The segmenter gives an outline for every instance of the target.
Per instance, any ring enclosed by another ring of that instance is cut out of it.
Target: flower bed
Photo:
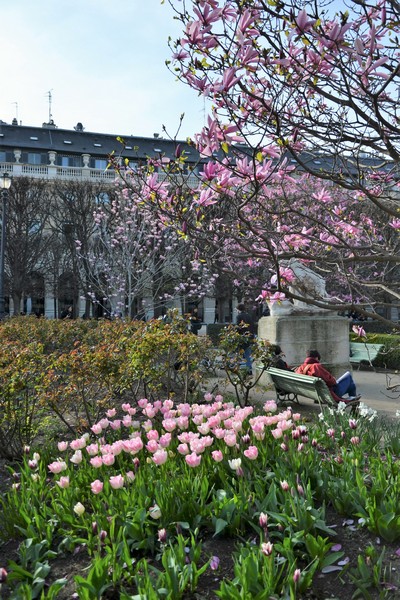
[[[70,598],[72,589],[78,598],[187,598],[203,587],[202,581],[214,573],[215,593],[222,598],[302,598],[319,585],[321,575],[339,576],[361,594],[393,594],[400,582],[384,568],[384,547],[369,545],[355,556],[347,555],[341,539],[327,517],[327,507],[343,517],[350,527],[392,544],[400,539],[398,424],[376,424],[376,414],[363,406],[358,419],[349,419],[343,412],[325,412],[317,423],[307,424],[289,409],[278,414],[274,401],[268,401],[259,413],[252,407],[241,408],[207,393],[203,403],[193,403],[140,399],[136,404],[128,403],[109,408],[87,433],[57,442],[57,447],[27,448],[21,468],[14,469],[12,489],[1,500],[4,513],[3,538],[21,536],[18,560],[3,566],[3,588],[11,597]],[[57,556],[75,562],[77,554],[85,558],[87,571],[55,580],[51,569]],[[234,544],[231,573],[216,581],[222,566],[211,544],[212,539],[230,542],[231,556]]]

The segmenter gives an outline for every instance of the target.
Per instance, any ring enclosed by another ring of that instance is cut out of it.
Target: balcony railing
[[[66,167],[54,165],[37,165],[21,163],[14,163],[2,162],[0,165],[0,172],[6,172],[13,177],[17,177],[21,176],[41,179],[56,180],[75,180],[106,181],[113,182],[116,178],[116,173],[113,169],[106,170],[83,167]],[[199,182],[199,177],[193,174],[182,175],[182,183],[190,187],[196,187]],[[158,177],[160,182],[168,179],[168,175],[164,173],[160,173]],[[178,175],[173,175],[175,181]]]

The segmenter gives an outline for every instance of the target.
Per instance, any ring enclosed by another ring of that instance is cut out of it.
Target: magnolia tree
[[[189,298],[199,299],[211,289],[216,278],[202,262],[191,256],[188,245],[173,228],[167,227],[157,218],[151,205],[144,203],[137,192],[138,186],[137,174],[127,169],[124,173],[124,179],[117,183],[109,202],[103,202],[94,212],[94,232],[88,245],[84,246],[81,240],[76,241],[78,260],[89,284],[87,294],[93,302],[106,306],[112,315],[127,316],[145,316],[147,312],[152,315],[155,308],[177,299],[181,300],[184,308],[184,301]]]
[[[292,277],[286,264],[292,257],[304,261],[331,281],[329,298],[309,298],[305,300],[326,307],[358,310],[365,315],[374,316],[377,301],[390,304],[399,300],[398,253],[398,168],[400,135],[398,99],[399,57],[397,32],[400,16],[397,2],[346,2],[337,13],[337,3],[295,2],[252,0],[194,0],[184,2],[169,0],[184,28],[181,38],[171,42],[174,55],[168,66],[179,79],[210,100],[212,109],[206,125],[192,140],[202,157],[208,160],[200,175],[198,187],[190,194],[184,193],[182,185],[160,183],[152,173],[143,195],[144,200],[157,205],[164,223],[177,226],[182,235],[194,241],[207,239],[210,252],[215,258],[215,248],[225,246],[220,256],[244,265],[256,260],[275,272],[275,290],[265,288],[262,297],[282,298],[282,294],[297,296],[288,286]],[[177,168],[160,159],[159,168],[169,174]],[[181,166],[185,157],[179,156],[176,161]]]

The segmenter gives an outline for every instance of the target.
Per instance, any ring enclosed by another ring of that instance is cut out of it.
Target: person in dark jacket
[[[251,315],[247,312],[244,304],[239,304],[237,307],[238,312],[236,320],[237,330],[244,338],[244,340],[241,346],[246,364],[247,371],[250,376],[252,375],[252,363],[251,348],[255,335],[255,324]]]
[[[200,330],[202,326],[202,321],[199,317],[197,308],[194,308],[191,314],[190,319],[190,330],[194,335],[198,335],[198,333]]]
[[[307,353],[307,357],[302,365],[297,368],[295,372],[298,373],[321,378],[327,385],[333,399],[337,402],[346,402],[358,400],[362,397],[356,393],[356,385],[349,370],[336,380],[333,376],[320,362],[320,355],[318,350],[309,350]],[[344,397],[347,393],[348,397]]]
[[[272,366],[279,369],[286,370],[291,370],[290,368],[284,359],[285,355],[282,351],[281,347],[278,345],[272,345],[271,350],[272,348],[273,356],[271,362],[271,366]]]

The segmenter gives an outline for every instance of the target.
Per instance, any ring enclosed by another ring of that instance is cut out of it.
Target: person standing
[[[255,325],[254,320],[250,314],[246,310],[246,306],[242,303],[237,306],[238,313],[236,319],[237,330],[243,337],[243,341],[241,344],[240,349],[242,350],[246,365],[247,371],[249,376],[252,376],[252,345],[255,335]]]
[[[198,309],[194,308],[191,314],[190,319],[190,330],[192,334],[197,335],[200,330],[202,326],[202,320],[199,318],[198,313]]]

